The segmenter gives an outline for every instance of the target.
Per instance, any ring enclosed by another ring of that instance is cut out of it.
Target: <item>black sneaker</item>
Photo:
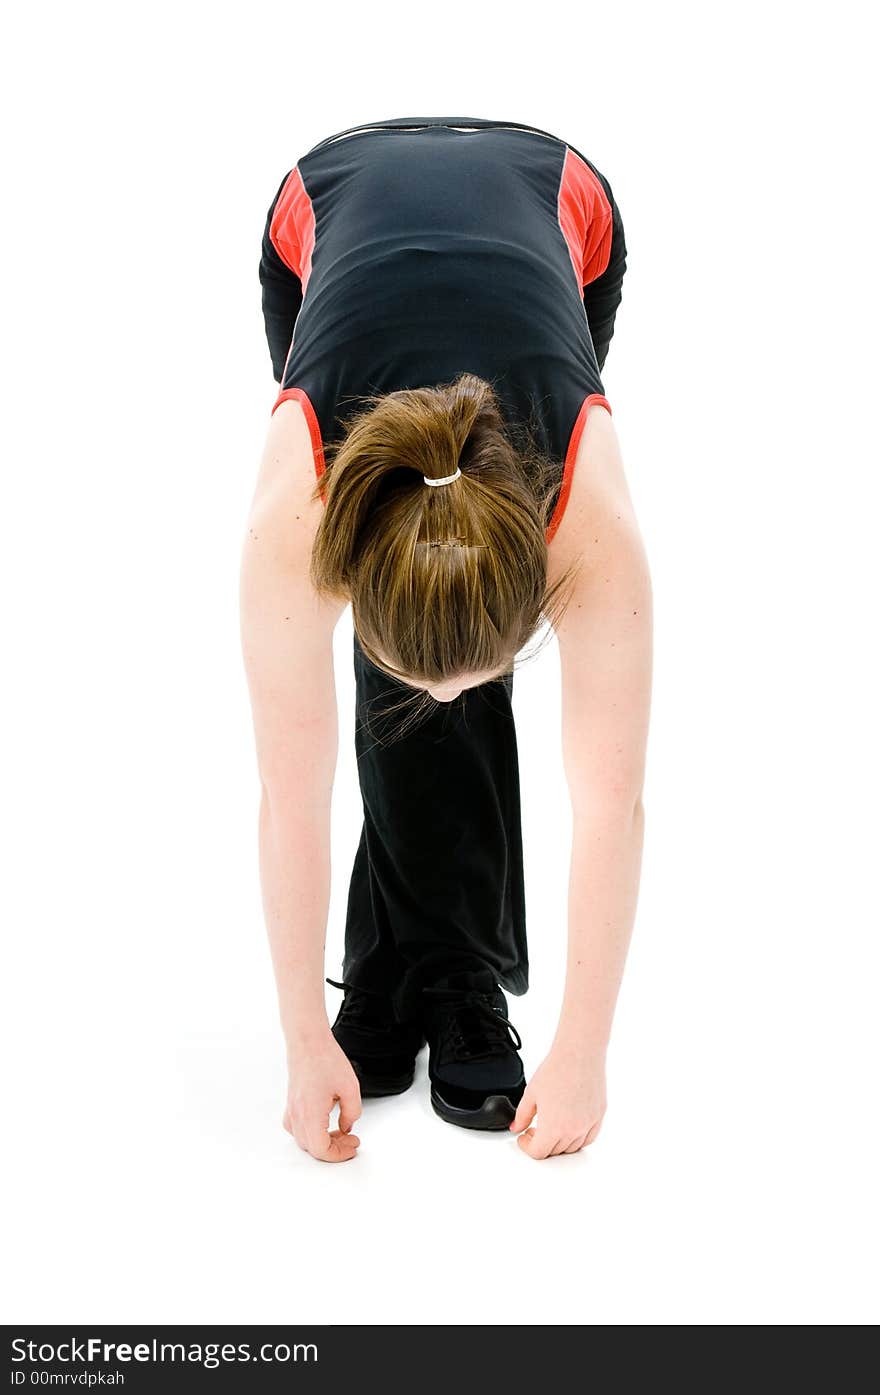
[[[417,1023],[400,1023],[394,1018],[390,996],[342,982],[326,979],[328,983],[344,991],[344,999],[330,1031],[349,1060],[359,1080],[362,1099],[397,1094],[406,1090],[413,1082],[416,1056],[424,1043],[424,1034]]]
[[[517,1053],[523,1042],[507,1017],[507,1003],[490,970],[454,973],[423,990],[423,1023],[429,1046],[429,1075],[431,1082],[431,1102],[435,1112],[448,1122],[472,1129],[505,1130],[513,1119],[526,1085],[521,1058]]]

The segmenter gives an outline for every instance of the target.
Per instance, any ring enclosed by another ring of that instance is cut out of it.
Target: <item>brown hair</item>
[[[355,632],[367,657],[391,676],[431,684],[469,673],[506,671],[545,618],[558,620],[572,568],[548,590],[546,529],[559,482],[559,467],[541,456],[528,429],[516,442],[506,426],[492,387],[481,378],[466,373],[440,387],[404,390],[361,399],[367,405],[351,419],[312,495],[326,498],[311,558],[311,580],[319,592],[351,600]],[[422,478],[453,475],[459,466],[463,474],[451,484],[430,489]]]

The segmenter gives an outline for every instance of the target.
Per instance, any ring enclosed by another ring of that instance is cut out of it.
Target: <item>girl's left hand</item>
[[[598,1135],[606,1108],[605,1066],[604,1057],[595,1057],[555,1047],[531,1078],[509,1129],[519,1135],[518,1144],[531,1158],[540,1159],[564,1153],[574,1153],[593,1142]],[[537,1124],[531,1126],[537,1112]]]

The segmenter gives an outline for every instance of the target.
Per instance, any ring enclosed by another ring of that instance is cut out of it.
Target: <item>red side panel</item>
[[[565,458],[562,483],[555,507],[545,533],[546,542],[549,544],[559,527],[570,495],[576,458],[580,442],[591,406],[599,404],[611,414],[611,405],[602,394],[590,394],[583,402],[574,426]]]
[[[277,200],[270,227],[270,239],[282,261],[300,278],[304,294],[310,274],[315,240],[315,218],[312,203],[305,189],[299,170],[295,167],[288,177]]]
[[[558,195],[558,220],[569,250],[579,286],[584,287],[603,273],[610,259],[612,235],[612,210],[601,183],[594,173],[577,154],[568,148],[563,166]]]
[[[282,402],[289,400],[295,400],[299,402],[303,410],[307,423],[311,441],[316,477],[320,478],[325,472],[326,467],[320,428],[312,403],[304,390],[297,388],[288,388],[280,392],[272,408],[272,415]]]

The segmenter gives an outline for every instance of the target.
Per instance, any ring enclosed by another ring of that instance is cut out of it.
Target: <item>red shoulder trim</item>
[[[545,533],[546,542],[549,543],[555,534],[562,520],[570,495],[577,452],[591,406],[598,404],[602,406],[611,414],[611,407],[606,397],[600,394],[591,394],[584,399],[578,414],[571,435],[564,464],[562,483],[555,507]]]
[[[583,288],[603,273],[607,267],[610,259],[612,236],[612,210],[602,184],[587,164],[572,149],[567,149],[559,185],[557,214],[559,223],[567,244],[579,286]]]
[[[298,167],[290,172],[277,199],[269,231],[271,241],[281,259],[300,279],[304,293],[310,276],[315,239],[315,217],[311,199],[306,191]]]
[[[286,400],[295,400],[299,402],[304,412],[310,436],[316,477],[320,479],[326,470],[326,466],[320,427],[314,408],[306,392],[298,388],[288,388],[281,391],[274,402],[270,416],[273,415],[278,406]]]

